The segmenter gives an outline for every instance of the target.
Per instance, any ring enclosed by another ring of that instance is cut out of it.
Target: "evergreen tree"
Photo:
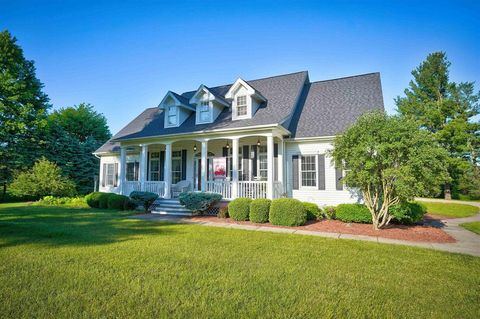
[[[480,93],[474,93],[474,82],[468,82],[456,83],[449,80],[449,68],[451,64],[444,52],[436,52],[428,55],[425,61],[412,72],[413,78],[405,92],[405,97],[397,97],[395,101],[399,113],[408,118],[415,119],[420,127],[432,132],[437,141],[449,152],[450,156],[447,164],[450,176],[456,189],[460,178],[470,169],[470,165],[477,166],[478,157],[480,124],[475,118],[479,113],[479,105]],[[451,198],[451,183],[445,183],[444,192],[445,198]]]
[[[50,106],[48,96],[42,92],[43,84],[36,78],[34,62],[26,59],[20,46],[16,43],[16,39],[7,31],[2,31],[0,35],[0,159],[0,180],[11,180],[13,171],[31,167],[36,159],[43,145],[41,130],[45,125],[47,112]]]

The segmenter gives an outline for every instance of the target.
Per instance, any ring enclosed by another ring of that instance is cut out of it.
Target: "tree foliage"
[[[347,186],[357,188],[362,192],[365,203],[372,215],[372,220],[375,228],[379,229],[387,225],[393,217],[388,211],[391,206],[419,196],[435,194],[443,182],[448,181],[448,175],[445,168],[446,152],[438,144],[427,130],[419,129],[416,123],[404,118],[387,116],[383,113],[377,112],[363,115],[355,124],[342,135],[335,138],[334,143],[334,148],[331,154],[337,166],[345,170],[346,174],[343,181]]]
[[[31,170],[22,172],[16,175],[11,185],[11,190],[13,194],[20,196],[30,195],[39,198],[45,196],[71,196],[75,194],[75,184],[67,177],[63,176],[60,168],[54,163],[53,163],[43,158],[36,162]]]
[[[30,167],[35,160],[43,145],[41,128],[46,124],[46,115],[50,105],[48,96],[42,92],[43,84],[36,78],[34,62],[26,59],[21,48],[17,45],[16,40],[8,31],[2,31],[0,35],[0,159],[0,180],[10,180],[13,171]]]
[[[468,82],[456,83],[449,80],[449,69],[451,65],[444,52],[436,52],[428,55],[425,61],[412,72],[413,78],[405,92],[405,97],[397,97],[396,102],[397,108],[400,114],[417,122],[418,126],[432,132],[437,141],[448,151],[450,158],[448,162],[449,173],[456,187],[461,177],[470,169],[468,163],[476,167],[479,159],[480,139],[480,122],[474,118],[479,114],[479,107],[480,93],[474,93],[474,82]],[[449,186],[447,182],[445,192],[449,194]]]

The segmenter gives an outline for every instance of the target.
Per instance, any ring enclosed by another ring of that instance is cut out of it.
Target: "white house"
[[[247,81],[239,78],[233,84],[211,87],[200,85],[198,89],[180,94],[169,90],[158,107],[148,108],[94,153],[100,158],[100,191],[127,194],[134,190],[156,192],[163,198],[168,199],[177,196],[177,184],[194,191],[219,192],[225,200],[239,197],[274,198],[286,196],[323,205],[333,205],[360,200],[354,190],[347,189],[341,184],[342,172],[336,169],[326,152],[331,149],[334,136],[340,134],[365,112],[377,109],[383,110],[383,99],[379,72],[324,81],[310,82],[307,71]]]

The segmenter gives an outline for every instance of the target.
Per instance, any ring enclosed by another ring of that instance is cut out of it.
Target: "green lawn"
[[[470,223],[466,223],[460,224],[460,226],[468,230],[480,235],[480,222],[468,222]]]
[[[126,213],[96,210],[30,206],[22,204],[2,204],[0,210],[0,318],[125,317],[184,317],[188,318],[273,317],[356,317],[477,318],[480,311],[480,258],[411,247],[287,234],[268,233],[182,224],[171,224],[125,219]]]
[[[473,216],[479,212],[478,207],[466,204],[450,203],[437,202],[433,202],[419,201],[427,207],[427,212],[433,214],[453,218],[460,218]]]

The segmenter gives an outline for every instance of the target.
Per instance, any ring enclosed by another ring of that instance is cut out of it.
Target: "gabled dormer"
[[[257,110],[261,103],[266,102],[265,97],[245,81],[239,77],[228,91],[225,96],[226,99],[232,99],[232,120],[236,120],[247,119],[252,118]]]
[[[181,125],[195,109],[189,105],[188,99],[174,92],[169,91],[163,99],[159,105],[159,108],[163,109],[165,115],[164,118],[164,128],[177,127]]]
[[[211,123],[215,121],[215,120],[225,107],[231,106],[220,96],[214,94],[209,88],[204,85],[201,85],[196,92],[189,101],[190,104],[195,106],[196,112],[196,124],[202,124]]]

